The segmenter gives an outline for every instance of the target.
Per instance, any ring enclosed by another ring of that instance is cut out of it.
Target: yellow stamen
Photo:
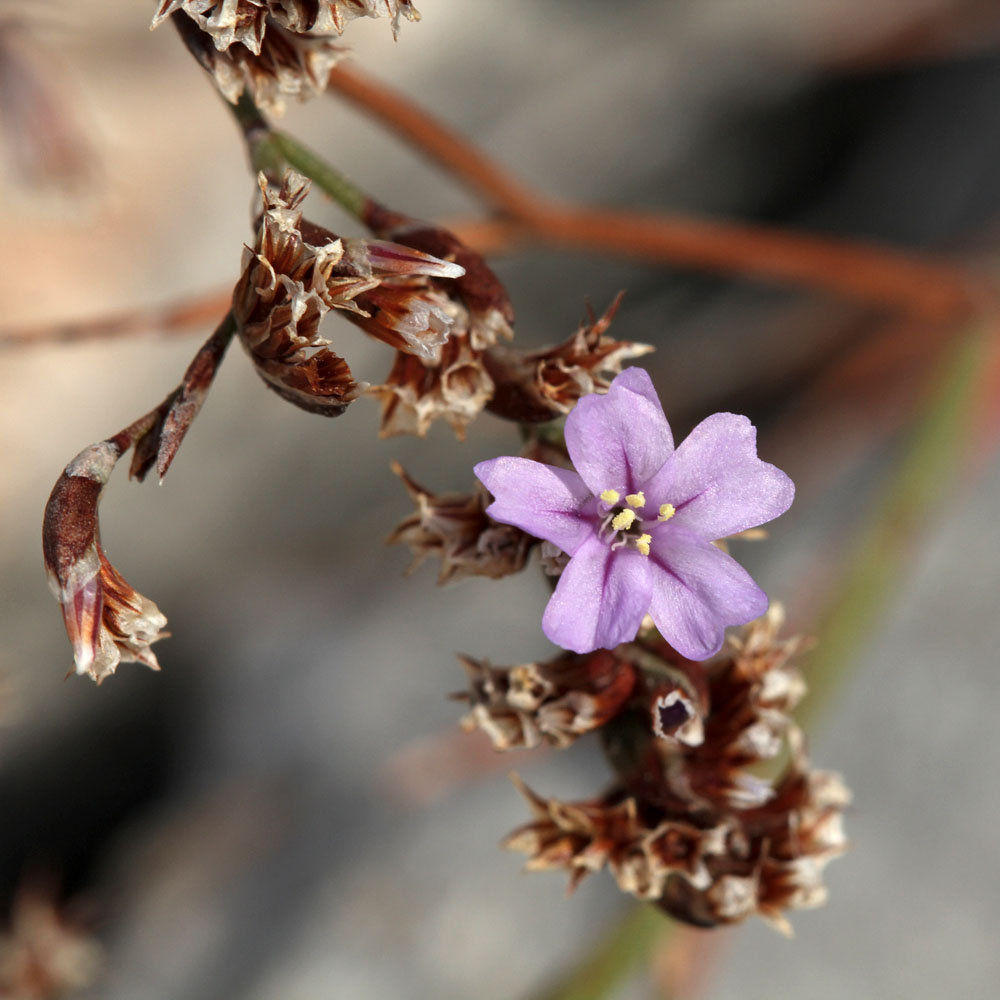
[[[616,504],[620,498],[620,494],[615,489],[607,489],[600,494],[600,499],[611,505]]]
[[[636,540],[636,546],[639,552],[644,556],[648,556],[650,552],[650,544],[652,540],[652,536],[649,534],[641,534]]]
[[[613,518],[611,523],[614,530],[619,531],[626,530],[631,527],[637,516],[633,510],[629,509],[623,510]]]
[[[636,508],[644,507],[646,502],[644,493],[640,491],[640,492],[633,494],[626,495],[626,502],[629,507]]]
[[[660,506],[659,511],[658,521],[661,522],[667,521],[675,515],[676,511],[673,505],[669,503],[665,503]]]

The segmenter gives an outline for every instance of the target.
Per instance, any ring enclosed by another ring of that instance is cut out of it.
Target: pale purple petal
[[[476,464],[473,471],[496,499],[486,511],[495,520],[518,527],[532,535],[547,540],[571,555],[596,531],[594,517],[588,517],[584,507],[593,506],[591,493],[576,472],[517,457],[500,457]]]
[[[613,648],[621,643],[634,639],[643,618],[649,608],[652,586],[652,575],[649,560],[633,549],[612,550],[606,542],[593,537],[581,546],[565,568],[544,613],[542,627],[549,639],[558,645],[578,653],[584,653],[601,648]]]
[[[673,440],[669,426],[648,374],[641,368],[628,368],[614,379],[606,395],[586,395],[580,399],[566,420],[565,437],[568,452],[575,467],[595,495],[607,489],[634,492],[661,467],[673,451]]]
[[[768,598],[739,563],[710,543],[671,521],[654,530],[649,560],[653,568],[653,591],[649,611],[660,633],[681,654],[693,660],[704,660],[718,652],[723,642],[725,627],[746,623],[764,614],[768,606]]]
[[[758,459],[756,449],[756,429],[746,416],[718,412],[702,421],[678,447],[673,456],[643,487],[650,501],[672,503],[677,511],[671,524],[687,528],[708,539],[718,539],[770,521],[788,509],[794,497],[794,485],[788,476],[774,466]]]

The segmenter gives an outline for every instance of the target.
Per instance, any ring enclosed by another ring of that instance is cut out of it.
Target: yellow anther
[[[633,510],[629,509],[623,510],[613,518],[611,523],[614,530],[619,531],[626,530],[631,527],[637,516]]]
[[[627,495],[625,499],[629,507],[636,508],[644,507],[646,502],[644,493],[641,491],[634,494]]]
[[[649,534],[641,534],[636,540],[636,546],[639,552],[644,556],[648,556],[650,552],[650,544],[652,540],[652,536]]]
[[[661,522],[667,521],[675,515],[676,511],[673,505],[669,503],[665,503],[660,506],[657,520]]]
[[[600,494],[600,499],[611,505],[616,504],[620,498],[619,492],[613,489],[607,489]]]

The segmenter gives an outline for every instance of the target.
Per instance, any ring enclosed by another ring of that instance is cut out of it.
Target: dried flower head
[[[481,487],[471,494],[452,493],[433,494],[418,483],[395,461],[391,468],[402,480],[416,507],[415,511],[401,522],[388,538],[387,544],[407,544],[415,557],[408,571],[413,572],[428,556],[436,556],[441,562],[438,583],[443,584],[469,576],[482,576],[497,579],[523,570],[535,540],[515,527],[495,522],[484,513],[489,500]]]
[[[617,714],[633,692],[636,677],[632,664],[605,650],[586,655],[566,654],[551,661],[498,668],[490,666],[489,662],[460,657],[470,679],[470,690],[454,697],[470,704],[472,710],[462,719],[462,726],[468,731],[478,728],[487,733],[497,750],[535,747],[543,742],[559,747],[566,747],[582,734],[601,727]]]
[[[651,345],[616,340],[606,334],[623,297],[620,293],[600,318],[593,316],[565,341],[557,345],[526,353],[498,347],[487,354],[488,370],[499,387],[490,405],[491,410],[509,419],[531,422],[547,421],[568,413],[580,398],[589,394],[606,392],[615,376],[621,372],[623,363],[654,351]]]
[[[446,282],[432,277],[426,284],[424,293],[450,322],[448,341],[436,356],[420,355],[419,362],[405,353],[399,353],[384,383],[369,390],[382,404],[381,436],[407,433],[423,436],[436,418],[445,419],[462,439],[466,427],[494,396],[495,384],[487,369],[485,353],[502,338],[512,338],[513,310],[503,285],[481,257],[450,231],[388,210],[371,201],[366,207],[365,221],[378,236],[455,263],[464,273]],[[382,323],[381,314],[369,309],[367,294],[358,301]],[[362,327],[364,319],[355,319]]]
[[[543,798],[523,788],[531,806],[532,820],[509,836],[505,845],[529,854],[529,869],[566,869],[573,887],[587,873],[607,865],[622,890],[655,902],[678,918],[701,927],[734,922],[755,913],[787,933],[785,911],[816,906],[826,900],[822,869],[846,848],[841,816],[851,796],[837,774],[812,770],[804,753],[804,738],[788,713],[804,692],[802,678],[787,660],[803,641],[777,639],[781,611],[777,606],[768,617],[745,628],[724,655],[705,666],[681,659],[657,637],[645,636],[629,649],[636,676],[630,695],[604,721],[604,743],[619,776],[611,790],[598,799],[572,804]],[[545,664],[516,684],[513,675],[471,662],[475,714],[465,719],[490,733],[496,746],[540,743],[539,718],[559,692]],[[772,779],[761,777],[754,767],[788,748],[790,760],[783,773]]]
[[[152,24],[154,28],[171,15],[191,53],[211,73],[221,93],[234,104],[246,89],[257,104],[280,114],[286,97],[305,98],[324,91],[329,71],[344,52],[334,43],[349,22],[358,17],[391,18],[394,36],[398,31],[401,16],[412,21],[420,19],[410,0],[161,0]]]
[[[571,557],[543,616],[543,630],[554,643],[577,652],[613,647],[634,638],[647,612],[673,647],[690,659],[704,660],[720,650],[726,625],[747,623],[767,610],[767,596],[737,562],[714,545],[713,541],[775,518],[790,506],[795,487],[783,472],[756,457],[756,430],[745,417],[720,413],[705,419],[677,449],[649,376],[641,369],[631,367],[614,379],[607,394],[582,397],[566,420],[566,446],[576,472],[511,456],[479,463],[474,472],[497,499],[487,510],[494,519],[515,525],[559,547]]]
[[[482,410],[493,395],[494,383],[486,371],[479,353],[471,348],[463,335],[452,332],[437,361],[428,363],[410,354],[398,352],[385,382],[366,391],[382,404],[380,436],[387,437],[402,434],[425,435],[435,419],[443,419],[454,429],[459,439],[464,439],[466,427]]]
[[[341,239],[327,230],[303,220],[301,207],[310,187],[308,180],[289,170],[278,189],[270,188],[263,174],[259,177],[264,209],[255,246],[244,253],[244,271],[234,291],[233,308],[241,340],[266,383],[285,398],[306,410],[336,417],[366,388],[355,380],[346,362],[327,347],[328,342],[318,334],[321,320],[332,308],[363,316],[358,296],[387,284],[384,295],[392,299],[398,281],[428,276],[447,277],[462,273],[458,266],[403,247],[380,241]],[[409,328],[410,339],[403,347],[432,354],[441,344],[439,331],[421,333],[419,317]],[[404,315],[408,304],[397,296],[393,300]],[[394,339],[391,346],[401,346],[400,340]]]
[[[102,441],[83,450],[67,467],[53,488],[46,507],[43,526],[43,551],[50,588],[61,604],[66,627],[73,649],[76,673],[89,676],[98,683],[115,672],[119,662],[139,662],[157,671],[160,667],[150,646],[163,637],[166,619],[154,603],[135,591],[107,560],[99,542],[98,507],[100,495],[124,449],[120,442]]]

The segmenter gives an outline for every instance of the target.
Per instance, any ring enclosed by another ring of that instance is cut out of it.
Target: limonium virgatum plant
[[[382,205],[270,125],[263,112],[280,113],[283,101],[321,92],[349,22],[358,17],[416,21],[410,0],[166,0],[155,5],[154,26],[168,21],[210,76],[242,128],[260,197],[253,246],[246,247],[230,310],[195,356],[177,389],[129,427],[80,451],[56,482],[45,512],[42,544],[51,587],[61,605],[77,672],[101,683],[125,661],[160,669],[151,646],[164,636],[165,617],[153,602],[136,592],[109,562],[99,542],[98,503],[118,460],[132,449],[130,475],[141,481],[153,467],[164,478],[234,336],[268,388],[306,411],[334,417],[365,395],[381,404],[381,435],[424,434],[436,419],[449,423],[461,439],[484,408],[516,425],[522,453],[479,463],[467,493],[436,494],[395,466],[416,506],[389,539],[410,546],[417,562],[433,554],[441,560],[440,583],[468,576],[498,578],[522,571],[536,549],[544,572],[557,579],[540,627],[563,652],[551,660],[503,667],[463,657],[469,678],[463,727],[484,730],[498,750],[547,744],[563,748],[598,729],[616,779],[596,798],[572,803],[540,796],[522,785],[532,816],[506,843],[528,854],[528,868],[567,870],[572,884],[606,866],[623,889],[699,927],[730,923],[756,913],[787,931],[787,910],[818,905],[825,897],[822,868],[846,846],[840,820],[849,793],[836,775],[811,769],[792,711],[806,691],[794,661],[805,641],[781,635],[782,614],[728,551],[728,539],[782,515],[794,498],[790,478],[757,456],[755,429],[747,418],[723,412],[708,417],[677,447],[649,374],[626,364],[653,349],[607,334],[618,301],[556,346],[528,352],[512,347],[514,313],[506,291],[482,257],[451,232]],[[331,311],[351,321],[391,352],[383,381],[358,379],[319,327]],[[290,166],[310,172],[372,235],[342,237],[303,217],[310,179]],[[756,765],[781,759],[785,767],[768,779]]]

